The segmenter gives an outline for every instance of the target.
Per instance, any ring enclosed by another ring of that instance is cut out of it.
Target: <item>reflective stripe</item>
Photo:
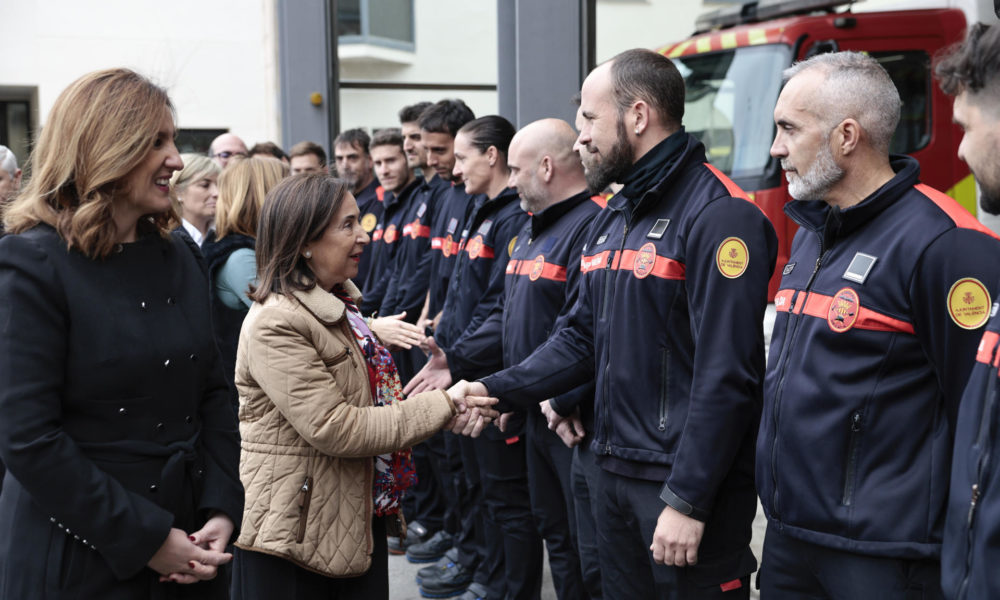
[[[543,265],[539,274],[533,278],[536,279],[541,278],[559,282],[565,282],[567,278],[567,271],[566,267],[546,262]],[[508,263],[506,274],[522,276],[531,276],[535,268],[536,260],[516,260],[512,259]]]
[[[657,256],[654,264],[649,274],[663,279],[684,280],[686,269],[684,264],[669,258]],[[585,273],[605,268],[613,251],[608,250],[592,256],[585,256],[581,258],[581,272]],[[611,269],[633,271],[636,259],[639,253],[635,250],[625,250],[620,257],[616,251],[615,253]]]
[[[894,332],[914,334],[913,324],[885,315],[864,307],[859,307],[858,318],[851,328],[878,331]],[[806,295],[805,301],[796,306],[795,313],[803,313],[810,316],[827,320],[833,300],[831,296],[811,292]],[[781,292],[791,292],[791,290],[784,290]]]
[[[1000,339],[1000,334],[990,331],[985,331],[978,346],[976,358],[977,362],[987,364],[991,364],[994,358],[993,354]]]

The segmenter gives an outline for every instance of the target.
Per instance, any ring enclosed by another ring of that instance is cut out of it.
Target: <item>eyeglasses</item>
[[[212,157],[218,157],[224,159],[228,159],[234,156],[247,157],[247,152],[235,152],[224,151],[213,154]]]

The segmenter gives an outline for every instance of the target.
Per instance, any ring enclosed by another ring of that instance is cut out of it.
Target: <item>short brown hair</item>
[[[127,175],[143,161],[153,147],[165,112],[172,114],[173,108],[166,91],[136,72],[126,69],[108,69],[89,73],[74,81],[56,99],[30,159],[32,175],[25,190],[5,211],[4,219],[7,230],[14,233],[23,232],[41,223],[52,225],[69,248],[75,248],[90,258],[103,258],[113,253],[117,239],[117,230],[114,218],[114,201],[128,191],[124,188]],[[156,233],[166,237],[173,210],[141,218],[136,226],[140,235]]]
[[[991,104],[1000,103],[1000,26],[990,26],[979,23],[970,28],[965,40],[952,46],[938,58],[935,69],[942,91],[950,95],[957,95],[963,92],[969,92],[970,97],[984,91],[993,97],[989,99]]]
[[[663,123],[681,125],[685,109],[685,92],[684,81],[673,61],[654,51],[636,48],[622,52],[611,59],[610,71],[614,101],[620,117],[637,100],[644,101],[657,113]]]
[[[289,174],[288,165],[277,159],[269,157],[257,156],[231,162],[222,172],[219,179],[219,196],[216,213],[216,236],[218,240],[231,233],[255,237],[261,208],[267,193]]]
[[[312,154],[318,157],[320,164],[325,167],[327,164],[327,156],[323,148],[314,142],[308,141],[301,141],[293,146],[290,151],[290,157],[304,156],[305,155]]]
[[[380,130],[375,133],[369,145],[369,151],[375,147],[388,145],[391,146],[398,146],[401,151],[403,150],[403,144],[404,140],[400,128],[386,128]]]
[[[285,153],[283,149],[274,142],[266,141],[257,143],[249,150],[248,154],[249,158],[258,155],[268,155],[281,160],[289,160],[289,155]]]
[[[275,186],[268,194],[261,211],[256,247],[257,271],[257,283],[249,296],[254,300],[262,303],[272,292],[288,296],[295,290],[307,290],[316,286],[316,278],[303,256],[303,249],[308,243],[318,240],[339,210],[350,189],[346,182],[323,173],[293,175]]]

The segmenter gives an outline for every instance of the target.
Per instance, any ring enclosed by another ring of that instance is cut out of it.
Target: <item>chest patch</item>
[[[603,244],[607,239],[608,238],[608,234],[602,234],[597,240],[595,244],[595,246],[597,246]]]
[[[479,227],[477,231],[478,234],[485,235],[488,233],[491,228],[492,224],[492,220],[485,220]]]
[[[648,242],[640,248],[636,255],[633,268],[633,273],[636,278],[643,279],[647,277],[652,271],[655,264],[657,255],[655,246],[652,242]]]
[[[828,324],[831,330],[837,333],[842,333],[851,329],[856,322],[860,311],[860,301],[857,292],[850,288],[843,288],[834,294],[828,313],[827,318]]]
[[[447,234],[454,234],[457,228],[457,218],[452,217],[449,222],[447,229]]]
[[[366,233],[371,233],[374,229],[377,223],[377,218],[374,214],[370,213],[366,213],[361,220],[361,224]]]
[[[786,264],[784,268],[783,267],[782,275],[788,275],[792,273],[796,265],[796,263],[792,262]]]
[[[533,263],[532,268],[529,274],[529,279],[532,281],[536,281],[542,274],[544,269],[545,263],[545,259],[544,255],[540,254],[534,259]]]
[[[953,284],[948,295],[948,305],[949,315],[955,324],[964,329],[971,330],[979,328],[988,320],[991,310],[991,299],[987,288],[978,280],[974,278],[963,278]]]
[[[992,305],[990,313],[990,318],[995,317],[997,313],[1000,308],[1000,302],[994,302]]]
[[[417,217],[420,218],[425,214],[427,206],[426,203],[421,203],[417,211]]]
[[[860,252],[857,252],[851,262],[842,276],[843,279],[861,284],[865,282],[867,278],[878,258],[874,256]]]
[[[734,279],[740,277],[746,270],[748,266],[749,253],[748,248],[744,241],[737,237],[728,237],[719,246],[717,251],[716,262],[719,271],[725,278]]]
[[[468,245],[468,253],[471,259],[475,259],[479,257],[482,252],[484,244],[483,243],[482,235],[478,235],[470,241]]]
[[[646,237],[650,239],[661,240],[670,223],[670,219],[658,219],[652,227]]]

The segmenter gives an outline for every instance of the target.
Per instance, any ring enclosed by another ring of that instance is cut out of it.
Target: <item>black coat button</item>
[[[158,488],[156,484],[153,484],[149,486],[149,492],[152,493],[156,493],[158,489]]]
[[[185,417],[185,422],[189,424],[191,424],[193,421],[193,417],[189,415]]]

